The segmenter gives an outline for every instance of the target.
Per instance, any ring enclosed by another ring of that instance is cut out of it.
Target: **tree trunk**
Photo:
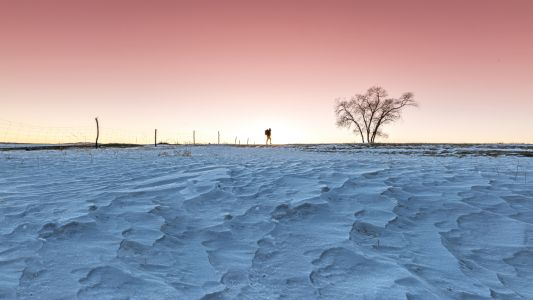
[[[356,126],[361,136],[362,141],[363,145],[365,143],[364,136],[364,135],[360,126],[354,121],[354,123]],[[355,130],[354,131],[355,133]]]
[[[377,124],[372,134],[371,142],[374,143],[375,139],[376,135],[377,137],[377,133],[379,130],[380,125],[381,127],[382,122],[382,118],[379,118],[377,122]]]

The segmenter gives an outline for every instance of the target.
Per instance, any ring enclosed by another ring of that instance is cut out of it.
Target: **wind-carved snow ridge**
[[[478,146],[465,150],[465,146],[392,146],[375,148],[325,145],[321,146],[259,147],[199,146],[190,148],[191,155],[160,155],[161,151],[172,151],[171,147],[110,150],[14,151],[0,157],[0,299],[368,299],[533,299],[533,161],[522,153],[532,151],[530,146],[518,145],[512,147]]]

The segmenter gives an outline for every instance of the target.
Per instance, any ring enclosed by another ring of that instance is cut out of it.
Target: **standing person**
[[[265,130],[266,140],[266,144],[268,145],[269,140],[271,145],[272,144],[271,135],[271,128]]]

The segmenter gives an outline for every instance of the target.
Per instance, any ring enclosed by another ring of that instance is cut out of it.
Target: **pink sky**
[[[46,127],[92,127],[95,115],[100,117],[103,129],[115,129],[108,139],[129,139],[139,136],[148,141],[154,128],[158,128],[162,139],[188,141],[194,129],[200,142],[215,142],[218,129],[226,142],[238,139],[263,142],[263,129],[272,126],[274,143],[347,142],[360,140],[347,130],[336,128],[333,110],[334,99],[361,93],[373,85],[382,85],[394,97],[411,90],[421,106],[407,109],[402,120],[385,128],[390,137],[385,142],[533,142],[533,1],[448,1],[128,1],[96,0],[0,1],[0,119]],[[25,133],[19,128],[16,134],[23,137]]]

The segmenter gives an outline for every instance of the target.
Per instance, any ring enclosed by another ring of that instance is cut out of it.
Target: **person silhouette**
[[[266,139],[266,143],[268,146],[269,140],[271,145],[272,145],[271,132],[271,128],[269,128],[265,130]]]

